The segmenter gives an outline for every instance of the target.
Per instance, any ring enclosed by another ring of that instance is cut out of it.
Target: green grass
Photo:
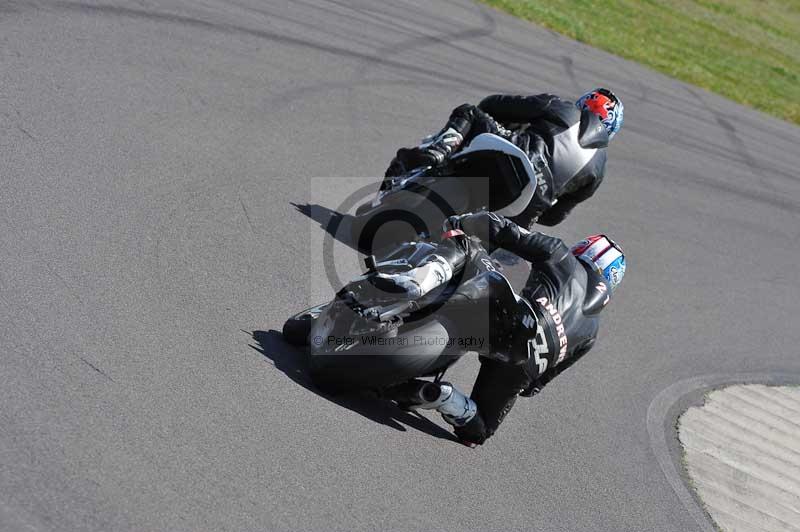
[[[580,41],[649,66],[664,73],[800,125],[800,0],[606,0],[602,2],[583,0],[482,0],[488,4],[566,35]]]

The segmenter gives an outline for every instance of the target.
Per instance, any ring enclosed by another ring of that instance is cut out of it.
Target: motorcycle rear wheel
[[[347,337],[312,347],[309,360],[312,379],[317,386],[327,391],[351,391],[359,389],[379,389],[398,384],[417,377],[433,376],[443,371],[459,359],[465,352],[452,342],[446,328],[434,316],[422,322],[403,327],[392,337],[364,335],[360,337]],[[373,341],[381,345],[369,345]]]

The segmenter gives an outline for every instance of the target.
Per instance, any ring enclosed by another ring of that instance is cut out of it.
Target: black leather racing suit
[[[574,103],[550,94],[528,96],[494,95],[486,97],[478,106],[464,104],[454,109],[443,131],[451,127],[463,135],[465,145],[478,134],[491,133],[503,136],[527,153],[538,175],[538,184],[535,196],[526,210],[518,219],[526,226],[537,220],[539,224],[551,226],[560,223],[576,205],[592,196],[604,178],[609,137],[606,130],[596,115],[587,110],[580,111]]]
[[[466,441],[481,443],[493,434],[512,407],[518,395],[534,393],[588,351],[594,344],[599,329],[599,313],[609,301],[608,289],[604,278],[574,256],[562,240],[536,232],[527,232],[511,221],[490,213],[479,213],[464,221],[462,227],[468,233],[479,237],[487,249],[503,248],[530,262],[533,269],[521,294],[524,301],[516,306],[508,329],[500,334],[495,331],[491,336],[510,338],[507,342],[494,342],[492,356],[480,356],[481,368],[471,395],[478,408],[478,414],[466,425],[455,429],[457,435]]]

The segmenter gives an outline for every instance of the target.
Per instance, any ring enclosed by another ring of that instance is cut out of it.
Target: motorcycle
[[[523,227],[529,227],[535,219],[533,214],[555,204],[555,200],[540,197],[536,170],[527,156],[519,147],[497,135],[486,133],[476,136],[468,145],[439,165],[417,168],[402,176],[386,179],[372,200],[358,206],[351,229],[351,238],[360,250],[368,254],[379,248],[405,240],[429,236],[432,228],[438,228],[448,216],[483,210],[493,211],[508,218]],[[405,222],[393,226],[391,230],[378,233],[391,221]]]
[[[526,360],[512,360],[506,353],[521,353],[517,342],[527,343],[530,334],[520,334],[523,323],[535,323],[533,311],[526,301],[515,294],[513,288],[481,245],[456,230],[444,234],[449,237],[441,242],[420,240],[398,244],[378,262],[373,255],[365,258],[366,272],[339,289],[331,302],[311,307],[289,318],[283,328],[283,336],[290,344],[308,346],[309,367],[312,379],[318,387],[332,394],[360,389],[382,390],[418,377],[433,377],[439,381],[447,369],[469,350],[507,362],[523,364]],[[406,300],[400,295],[376,288],[382,274],[398,273],[415,267],[431,254],[453,245],[463,246],[464,259],[450,281],[417,300]]]

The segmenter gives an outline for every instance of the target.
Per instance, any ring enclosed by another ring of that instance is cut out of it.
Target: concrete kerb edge
[[[647,429],[652,449],[660,467],[671,487],[682,504],[704,532],[718,532],[695,490],[689,487],[689,480],[681,463],[682,448],[677,436],[677,422],[680,415],[691,406],[703,404],[706,392],[729,385],[738,384],[793,385],[800,384],[800,374],[776,372],[778,373],[767,373],[714,374],[695,377],[674,383],[660,392],[651,402],[647,411]]]

